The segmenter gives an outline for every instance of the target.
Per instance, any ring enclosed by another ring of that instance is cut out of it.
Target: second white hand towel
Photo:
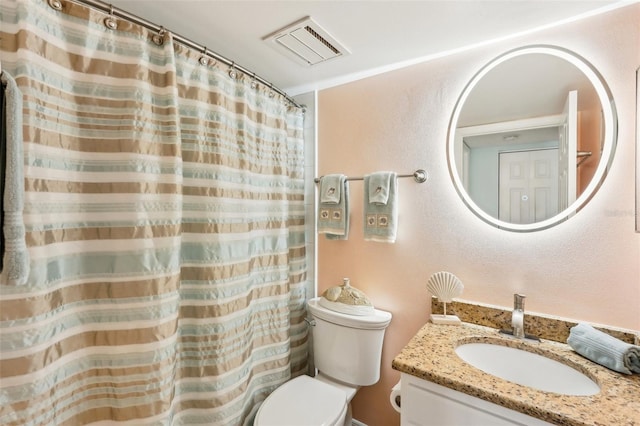
[[[377,172],[365,176],[363,192],[364,194],[364,205],[363,209],[364,217],[364,237],[365,241],[371,241],[392,243],[396,242],[398,221],[398,199],[397,176],[396,172]]]

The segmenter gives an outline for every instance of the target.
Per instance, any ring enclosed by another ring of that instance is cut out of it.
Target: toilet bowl
[[[305,375],[299,376],[283,384],[268,396],[259,408],[254,421],[254,426],[341,426],[351,423],[350,402],[360,387],[374,384],[379,380],[382,345],[385,330],[391,319],[391,313],[375,309],[370,314],[356,316],[333,311],[319,304],[319,297],[308,301],[309,312],[313,318],[312,334],[314,341],[314,360],[319,372],[314,378]]]

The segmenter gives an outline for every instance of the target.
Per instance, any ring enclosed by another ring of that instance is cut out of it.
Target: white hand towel
[[[391,177],[394,172],[378,172],[380,173],[375,173],[369,176],[368,185],[364,188],[369,191],[369,203],[387,204],[389,197],[389,190]]]
[[[625,374],[640,373],[640,346],[633,345],[622,341],[610,335],[596,329],[590,325],[585,323],[581,323],[571,328],[567,343],[579,354],[591,360],[608,368]]]
[[[347,240],[349,232],[349,193],[348,182],[345,175],[337,174],[322,176],[320,182],[317,218],[317,226],[319,234],[325,234],[327,239],[338,240]]]
[[[364,237],[365,241],[369,241],[393,243],[396,242],[398,222],[398,199],[397,176],[396,172],[378,172],[364,176],[364,204],[363,208],[364,220]],[[379,202],[374,200],[383,200],[386,198],[385,202]]]
[[[342,189],[342,183],[345,176],[340,174],[332,174],[325,176],[321,177],[320,184],[320,202],[328,204],[337,204],[340,202]]]

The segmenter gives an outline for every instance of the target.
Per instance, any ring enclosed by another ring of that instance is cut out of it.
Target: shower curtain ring
[[[159,32],[152,37],[153,42],[157,45],[159,46],[163,45],[164,41],[164,35],[166,31],[164,28],[164,27],[161,26]]]
[[[267,95],[271,98],[273,98],[275,95],[275,93],[273,89],[273,83],[271,83],[269,84],[270,90],[269,95]]]
[[[48,2],[49,6],[58,11],[62,10],[62,8],[63,6],[61,1],[59,0],[48,0]]]
[[[103,20],[105,26],[110,29],[113,30],[117,29],[118,25],[117,21],[114,16],[114,9],[112,4],[109,5],[110,9],[109,16]]]
[[[209,59],[208,59],[206,51],[207,51],[207,47],[206,46],[203,48],[202,55],[199,60],[199,63],[204,66],[207,66],[209,63]]]
[[[233,79],[236,79],[237,77],[237,73],[235,69],[235,62],[232,62],[229,72],[229,76]]]
[[[250,87],[253,89],[257,89],[258,85],[257,81],[256,80],[256,76],[255,71],[252,75]]]

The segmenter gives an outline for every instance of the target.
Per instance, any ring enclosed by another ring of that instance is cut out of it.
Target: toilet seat
[[[257,412],[254,424],[256,426],[327,426],[339,424],[343,421],[347,410],[347,398],[344,392],[324,382],[303,375],[285,383],[268,396]]]

